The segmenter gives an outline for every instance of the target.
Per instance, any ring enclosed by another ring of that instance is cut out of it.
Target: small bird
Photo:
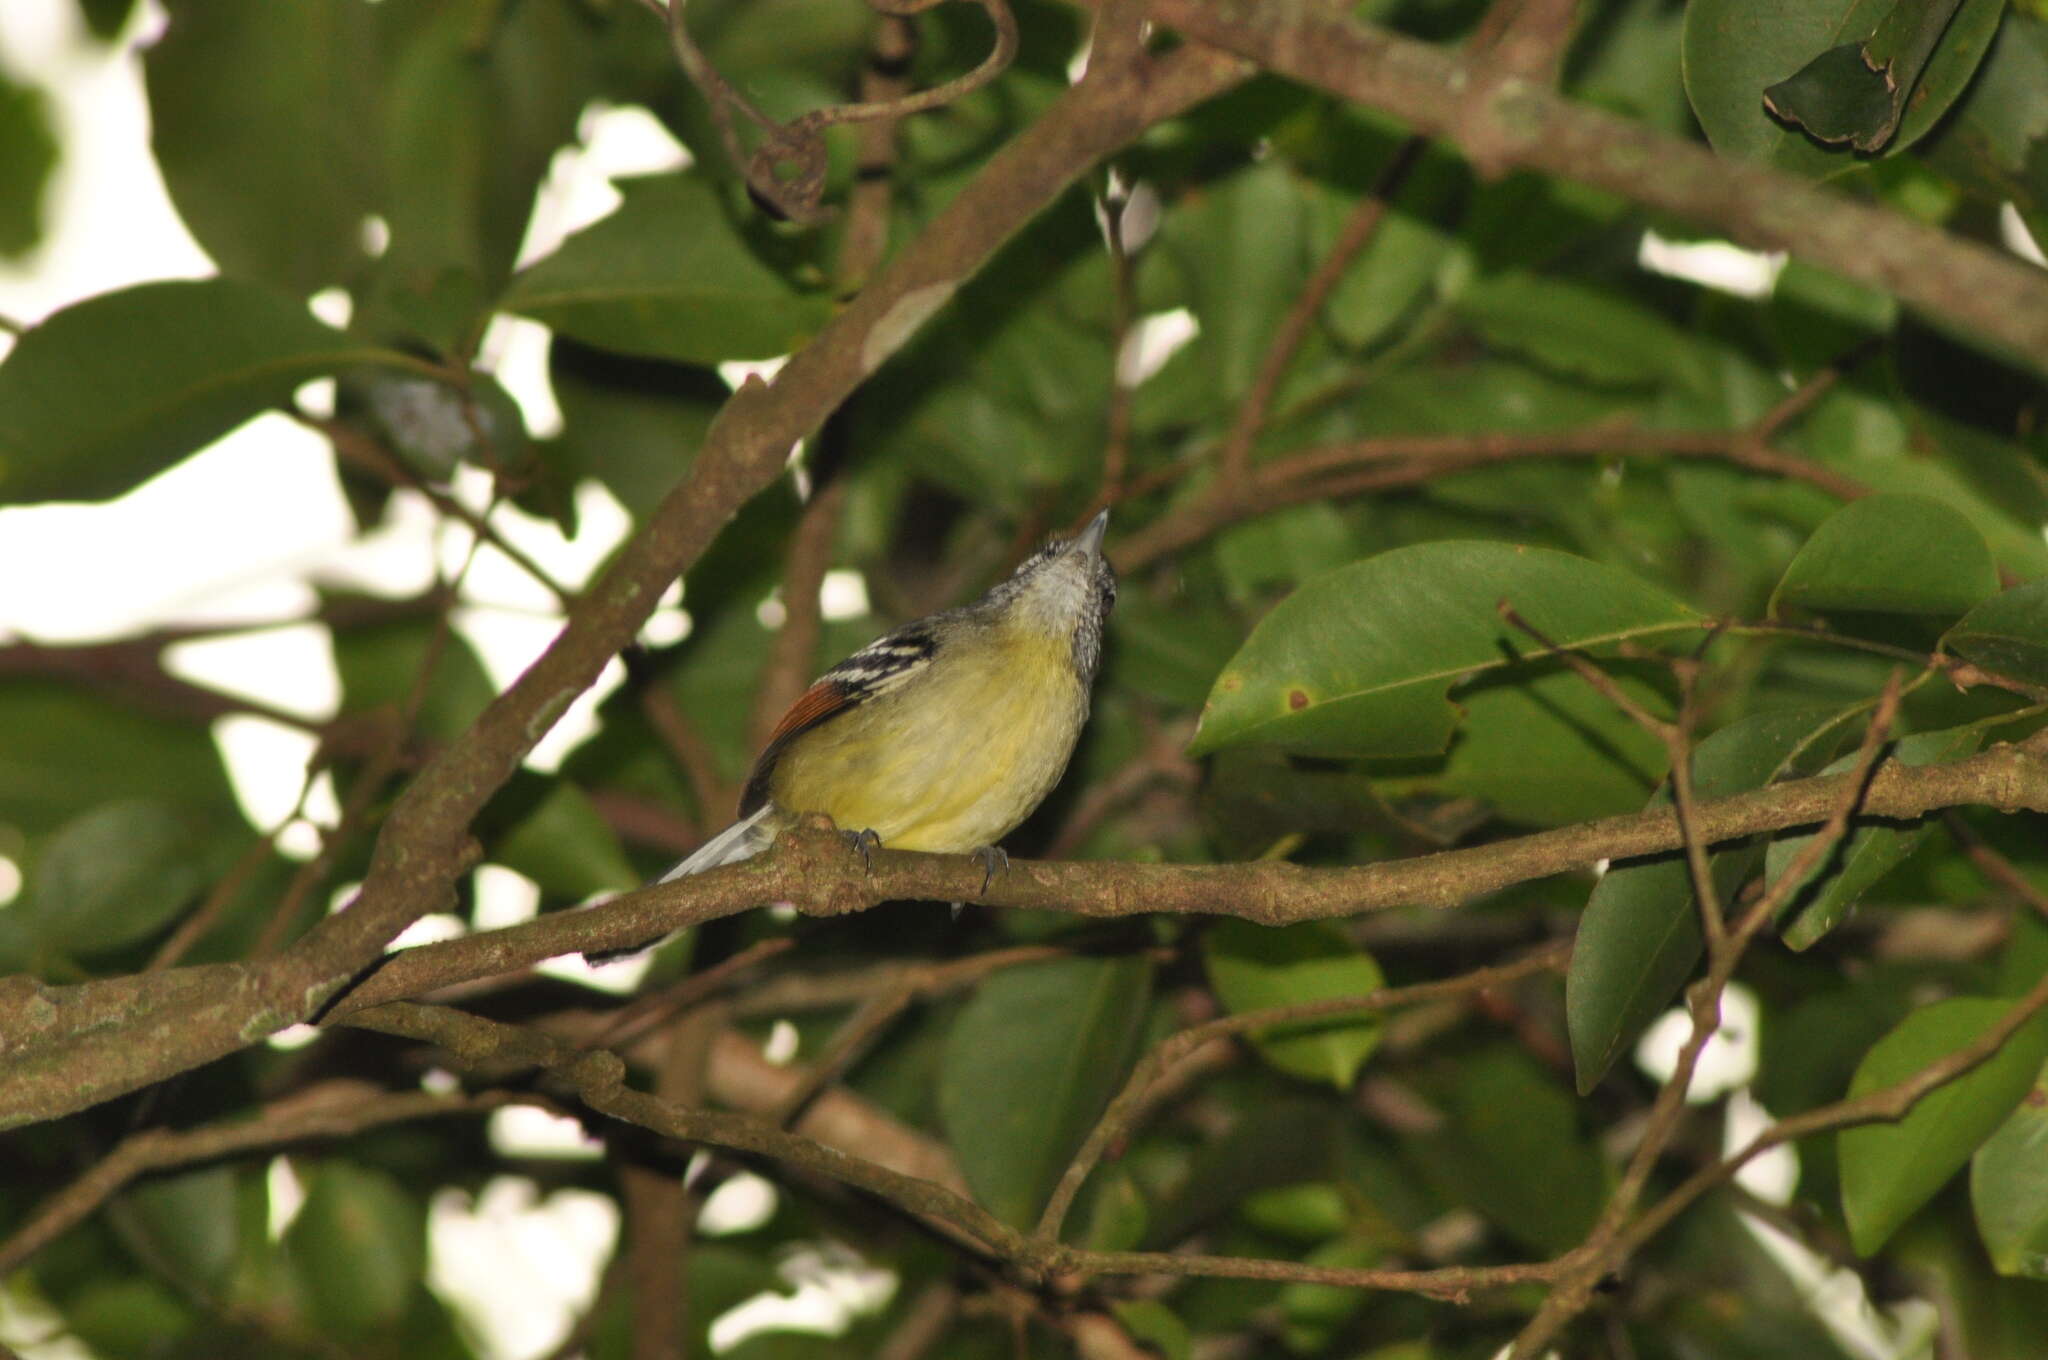
[[[1100,551],[1109,514],[1105,509],[1072,539],[1052,539],[979,600],[908,623],[862,648],[821,675],[782,717],[752,768],[738,806],[739,819],[661,877],[663,883],[756,856],[803,815],[823,812],[858,845],[940,853],[974,852],[985,867],[984,886],[1008,857],[994,844],[1028,817],[1063,775],[1088,714],[1105,621],[1116,597],[1116,577]]]

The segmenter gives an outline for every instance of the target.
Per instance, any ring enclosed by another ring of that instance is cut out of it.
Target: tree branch
[[[212,985],[194,987],[174,969],[121,989],[122,1003],[109,1009],[98,986],[52,990],[26,978],[0,992],[0,1012],[27,1005],[9,1060],[0,1127],[79,1109],[230,1053],[320,1009],[378,960],[389,941],[416,918],[451,904],[455,880],[476,858],[467,828],[520,762],[613,655],[630,643],[670,581],[697,559],[740,505],[781,475],[788,451],[909,339],[1010,236],[1095,162],[1151,126],[1239,83],[1249,65],[1197,45],[1119,67],[1102,63],[1014,139],[768,384],[750,381],[720,411],[687,474],[578,600],[557,640],[455,741],[438,753],[400,796],[380,835],[360,895],[272,961],[204,970]]]
[[[1754,250],[1780,250],[1953,320],[2043,371],[2048,371],[2048,272],[1891,211],[1862,204],[1785,172],[1724,159],[1698,144],[1563,98],[1524,78],[1508,79],[1485,91],[1480,58],[1457,56],[1437,46],[1354,22],[1338,7],[1250,0],[1155,0],[1151,15],[1189,38],[1240,54],[1274,73],[1396,116],[1424,135],[1451,140],[1484,169],[1532,168],[1716,229]],[[1103,0],[1076,0],[1091,9]]]
[[[187,1130],[153,1129],[128,1137],[69,1186],[45,1198],[28,1220],[0,1245],[0,1278],[10,1274],[39,1250],[92,1213],[133,1180],[152,1171],[246,1154],[315,1139],[346,1137],[391,1123],[480,1113],[531,1098],[512,1093],[438,1095],[424,1092],[387,1093],[356,1081],[336,1081],[313,1087],[258,1110],[254,1115]]]
[[[1055,1241],[1075,1197],[1110,1145],[1127,1134],[1151,1087],[1166,1076],[1175,1065],[1217,1038],[1232,1037],[1294,1022],[1375,1013],[1504,985],[1539,972],[1557,970],[1569,960],[1569,944],[1552,945],[1514,963],[1479,969],[1452,979],[1377,990],[1368,994],[1244,1012],[1189,1027],[1166,1038],[1139,1062],[1076,1152],[1047,1203],[1035,1230],[1037,1237]]]
[[[1266,422],[1273,398],[1301,346],[1334,290],[1377,232],[1392,199],[1423,149],[1422,139],[1412,137],[1404,141],[1381,172],[1376,187],[1351,210],[1334,243],[1275,330],[1249,391],[1237,408],[1220,454],[1220,477],[1214,494],[1225,498],[1239,493],[1249,477],[1251,448]]]

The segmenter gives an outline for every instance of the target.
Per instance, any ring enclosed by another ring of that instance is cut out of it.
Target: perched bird
[[[804,814],[823,813],[859,844],[938,853],[975,852],[990,877],[1008,859],[995,843],[1035,810],[1063,774],[1088,714],[1105,621],[1117,593],[1114,574],[1100,551],[1108,516],[1106,509],[1072,539],[1053,539],[978,600],[908,623],[862,648],[821,675],[780,720],[752,768],[739,804],[739,820],[661,876],[666,882],[755,856]]]

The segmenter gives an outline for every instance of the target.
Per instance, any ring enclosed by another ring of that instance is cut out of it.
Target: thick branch
[[[797,829],[761,858],[676,882],[645,888],[581,912],[553,913],[519,926],[403,951],[335,1007],[335,1016],[468,980],[518,971],[542,959],[569,952],[631,948],[684,925],[719,919],[768,902],[790,902],[815,915],[851,912],[890,900],[965,901],[1110,918],[1155,912],[1232,915],[1274,925],[1412,906],[1453,907],[1517,883],[1589,867],[1602,859],[1626,859],[1684,848],[1676,809],[1666,806],[1479,846],[1354,867],[1313,869],[1284,862],[1190,865],[1016,860],[984,889],[982,867],[974,858],[876,850],[866,866],[836,834]],[[1929,767],[1882,763],[1861,806],[1862,816],[1909,820],[1952,805],[2048,811],[2048,765],[2029,747],[2002,745],[1962,761]],[[1693,825],[1708,845],[1827,820],[1855,776],[1846,774],[1791,781],[1697,805]],[[9,1012],[0,1000],[0,1030]]]
[[[151,1171],[250,1153],[314,1139],[348,1137],[385,1124],[483,1112],[526,1098],[515,1094],[443,1095],[421,1092],[386,1093],[354,1081],[338,1081],[300,1093],[261,1110],[252,1116],[186,1130],[152,1129],[127,1138],[70,1185],[47,1198],[28,1221],[0,1246],[0,1278],[10,1274],[44,1246],[92,1213],[127,1184]]]
[[[860,1189],[910,1215],[939,1222],[994,1259],[1007,1263],[1028,1277],[1120,1275],[1212,1276],[1277,1280],[1457,1296],[1468,1290],[1550,1279],[1558,1269],[1554,1263],[1428,1270],[1386,1270],[1325,1266],[1289,1261],[1156,1253],[1081,1250],[1027,1237],[955,1191],[782,1131],[755,1118],[682,1107],[624,1085],[624,1062],[610,1052],[587,1052],[535,1031],[442,1008],[395,1002],[358,1015],[351,1023],[386,1034],[436,1044],[459,1066],[493,1076],[536,1068],[591,1110],[677,1140],[759,1156]]]
[[[1151,15],[1189,37],[1244,56],[1273,72],[1399,117],[1420,133],[1456,143],[1478,166],[1540,170],[1715,229],[1754,249],[1781,250],[1961,324],[2048,372],[2048,272],[1886,210],[1862,204],[1782,171],[1723,159],[1700,145],[1562,98],[1528,79],[1510,78],[1488,86],[1483,58],[1462,58],[1435,45],[1349,21],[1340,7],[1266,0],[1156,0]]]
[[[1007,239],[1090,166],[1149,127],[1240,82],[1250,70],[1242,61],[1192,46],[1116,69],[1105,64],[1067,92],[1010,143],[779,373],[773,386],[750,382],[723,409],[686,475],[579,601],[549,649],[406,789],[386,822],[358,899],[264,966],[216,969],[219,986],[193,990],[169,972],[125,996],[129,1014],[103,1008],[93,987],[72,990],[58,1002],[36,983],[5,999],[23,1002],[21,1053],[0,1080],[0,1127],[68,1113],[230,1053],[313,1014],[378,958],[388,942],[410,922],[451,902],[454,881],[475,859],[467,830],[477,814],[607,661],[632,640],[670,581],[698,557],[740,506],[781,474],[788,451],[912,336]]]

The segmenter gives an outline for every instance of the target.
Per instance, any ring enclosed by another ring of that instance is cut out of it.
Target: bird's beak
[[[1092,558],[1100,558],[1102,545],[1110,512],[1106,507],[1081,530],[1074,540],[1075,549],[1086,553]]]

